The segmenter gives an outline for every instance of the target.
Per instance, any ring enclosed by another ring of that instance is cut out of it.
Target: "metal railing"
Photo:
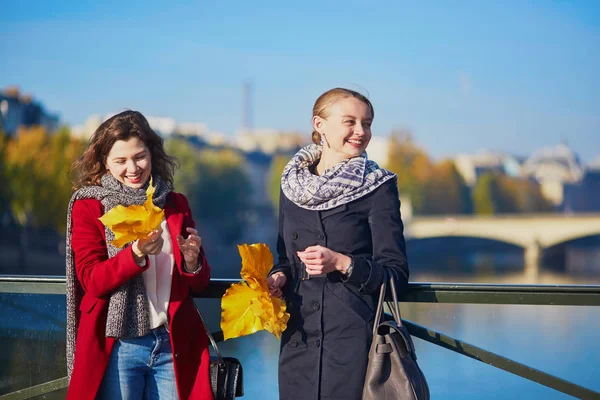
[[[402,297],[400,301],[415,303],[493,304],[510,305],[556,305],[579,306],[600,306],[600,285],[515,285],[493,284],[451,283],[410,283],[408,289]],[[487,364],[580,399],[600,399],[600,392],[589,389],[507,358],[423,326],[404,320],[405,324],[412,335],[433,344]],[[0,276],[0,293],[65,294],[65,277],[13,276]],[[66,388],[68,378],[62,378],[0,396],[0,400],[23,400]],[[208,287],[199,298],[221,298],[229,286],[239,280],[213,279]],[[216,332],[215,340],[222,341],[222,332]]]

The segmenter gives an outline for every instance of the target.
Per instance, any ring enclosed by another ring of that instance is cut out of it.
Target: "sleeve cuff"
[[[186,273],[191,274],[197,274],[201,271],[203,266],[201,258],[198,258],[198,263],[197,261],[198,267],[196,270],[192,271],[190,271],[187,267],[187,261],[186,263],[184,259],[184,263],[183,268]]]
[[[291,270],[289,266],[274,266],[268,274],[267,277],[269,277],[278,272],[281,272],[285,275],[287,282],[288,285],[292,280]]]
[[[136,261],[136,257],[134,252],[132,246],[130,246],[130,250],[132,261],[133,259],[134,264],[141,268],[146,268],[149,264],[149,259],[147,255],[139,262]]]
[[[349,284],[359,287],[359,291],[363,293],[371,293],[378,289],[381,281],[378,277],[382,272],[380,266],[362,257],[353,257],[353,268],[351,272],[344,281]]]

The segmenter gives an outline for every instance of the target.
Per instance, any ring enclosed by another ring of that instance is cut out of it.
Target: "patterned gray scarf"
[[[299,150],[285,167],[282,176],[281,185],[284,195],[290,200],[300,207],[311,210],[327,210],[350,202],[371,193],[382,184],[396,175],[386,169],[382,169],[373,161],[367,159],[366,152],[360,156],[346,160],[325,171],[320,177],[314,174],[308,169],[320,160],[323,147],[312,144]]]
[[[126,206],[143,204],[146,199],[147,183],[142,189],[134,189],[122,184],[108,173],[101,177],[101,185],[84,187],[74,192],[68,206],[67,217],[66,246],[66,283],[67,305],[67,329],[66,334],[68,375],[70,379],[72,373],[77,332],[79,322],[76,318],[78,309],[84,292],[76,276],[73,250],[71,245],[72,227],[72,209],[75,201],[81,199],[95,199],[100,200],[106,212],[118,205]],[[147,298],[142,273],[135,277],[117,289],[110,295],[106,328],[106,337],[138,337],[147,334],[150,330],[150,321]],[[153,197],[153,203],[157,206],[163,208],[169,191],[168,185],[158,176],[153,176],[153,183],[155,190]],[[115,237],[111,229],[105,228],[108,258],[112,258],[123,249],[117,248],[110,243]]]

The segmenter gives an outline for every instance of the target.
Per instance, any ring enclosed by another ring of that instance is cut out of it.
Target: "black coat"
[[[291,316],[286,331],[282,334],[279,364],[279,391],[281,400],[311,400],[326,399],[352,400],[361,398],[371,339],[374,315],[385,266],[394,276],[400,293],[406,288],[409,276],[396,179],[391,179],[369,194],[351,202],[326,211],[312,211],[301,208],[281,194],[278,246],[279,260],[272,272],[283,271],[288,279],[284,292]],[[320,245],[353,258],[354,266],[351,275],[346,278],[338,271],[319,277],[309,277],[295,252],[314,245]]]

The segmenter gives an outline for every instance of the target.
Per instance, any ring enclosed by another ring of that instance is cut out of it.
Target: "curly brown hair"
[[[152,174],[158,175],[172,188],[175,169],[177,165],[175,158],[167,155],[164,148],[164,141],[150,126],[146,118],[138,111],[127,110],[113,116],[102,123],[92,135],[85,150],[79,159],[73,163],[71,170],[73,177],[73,186],[75,190],[82,187],[100,185],[100,178],[108,172],[105,166],[107,157],[115,142],[119,140],[126,141],[132,137],[138,137],[148,148],[151,154]]]

